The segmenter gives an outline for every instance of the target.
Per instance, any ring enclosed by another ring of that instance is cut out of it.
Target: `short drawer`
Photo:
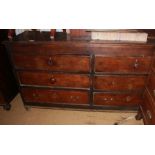
[[[148,86],[149,91],[151,94],[155,102],[155,73],[152,73],[149,78],[147,88]]]
[[[94,89],[96,90],[113,91],[128,91],[132,90],[139,91],[144,89],[145,84],[146,80],[146,76],[133,76],[129,75],[131,76],[119,75],[99,75],[94,77]]]
[[[58,90],[46,89],[28,88],[27,89],[26,87],[21,89],[22,96],[25,102],[41,103],[58,104],[72,104],[85,105],[89,103],[89,92],[87,91],[80,91],[62,90]]]
[[[151,125],[155,124],[155,109],[154,111],[155,108],[151,99],[151,97],[149,93],[147,92],[149,91],[145,91],[144,95],[143,99],[144,97],[142,104],[141,103],[141,108],[144,119],[144,123],[149,125],[153,124]]]
[[[57,55],[47,56],[31,55],[17,54],[13,54],[13,60],[16,69],[24,69],[37,70],[41,70],[58,71],[76,72],[90,72],[90,58],[89,56],[71,55]]]
[[[141,93],[114,93],[110,92],[112,93],[100,92],[94,92],[93,96],[94,104],[94,105],[113,106],[136,106],[142,102],[142,97]]]
[[[75,88],[82,88],[89,89],[90,87],[90,77],[88,75],[80,74],[67,74],[55,73],[39,72],[23,71],[19,71],[18,73],[20,80],[21,84],[28,85],[48,86],[55,87]]]
[[[101,72],[112,73],[110,72],[117,73],[148,73],[148,72],[150,68],[151,61],[151,57],[109,57],[99,56],[95,56],[95,72]]]

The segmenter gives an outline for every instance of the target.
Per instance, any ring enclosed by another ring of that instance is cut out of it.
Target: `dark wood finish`
[[[140,110],[138,112],[137,117],[139,116],[143,116],[138,118],[143,118],[144,124],[151,125],[155,124],[155,58],[153,53],[152,61],[151,70],[148,76],[148,78],[145,89],[145,92],[143,96],[143,101],[141,105],[140,106]]]
[[[129,107],[132,108],[137,108],[141,105],[143,105],[143,92],[147,84],[146,80],[149,76],[155,47],[153,43],[114,42],[100,41],[75,41],[71,40],[65,41],[54,41],[48,42],[38,41],[30,42],[25,40],[17,42],[13,41],[6,47],[10,48],[10,53],[15,70],[18,75],[18,80],[20,81],[21,93],[25,106],[40,106],[44,107],[46,106],[53,107],[51,106],[61,107],[68,106],[74,108],[78,106],[78,108],[82,108],[86,107],[90,109],[103,109],[107,107],[113,109],[120,109]],[[77,30],[72,33],[73,38],[80,39],[86,36],[87,32]],[[79,34],[84,32],[85,34]]]
[[[80,39],[85,40],[90,40],[91,36],[90,32],[88,32],[84,29],[70,29],[70,38],[73,40],[77,39],[75,40],[82,40]]]
[[[46,89],[28,88],[22,88],[22,90],[21,91],[25,102],[29,102],[38,103],[36,102],[42,103],[57,104],[55,103],[68,104],[84,104],[88,104],[89,102],[89,93],[86,91],[79,91],[59,90]]]
[[[155,102],[155,74],[153,71],[149,77],[147,88],[148,88],[151,95],[154,99]]]
[[[94,93],[94,104],[97,105],[102,105],[106,106],[104,105],[119,106],[138,106],[142,101],[141,93],[111,93],[113,92],[107,93],[99,92],[97,93],[98,92]]]
[[[16,69],[26,69],[41,70],[58,71],[75,72],[84,72],[89,73],[90,69],[90,58],[87,56],[81,56],[67,55],[63,55],[45,56],[33,56],[27,55],[13,54],[13,59]]]
[[[132,76],[132,75],[129,76],[125,75],[127,76],[121,75],[123,76],[117,75],[99,75],[94,77],[94,89],[96,90],[113,91],[143,91],[146,81],[146,76],[134,76],[136,75]]]
[[[18,73],[20,80],[21,84],[28,85],[45,86],[59,87],[66,88],[82,88],[89,89],[90,87],[90,79],[89,75],[71,74],[64,74],[56,73],[38,72],[22,71],[18,72]]]
[[[152,56],[153,54],[154,48],[155,47],[150,44],[134,43],[125,43],[105,41],[99,41],[97,42],[91,41],[89,45],[89,50],[96,54],[96,55],[100,55],[106,57],[107,56],[113,57],[111,56],[118,57],[143,57]]]
[[[77,44],[77,41],[54,41],[52,42],[13,42],[13,44],[10,44],[12,49],[12,52],[17,54],[21,54],[32,55],[43,55],[43,56],[47,55],[49,56],[57,54],[71,54],[69,53],[76,54],[80,54],[85,55],[85,54],[89,55],[88,44],[87,42],[83,42],[79,41]]]
[[[143,101],[145,102],[142,102],[141,107],[141,109],[143,116],[144,123],[148,125],[155,125],[155,111],[152,98],[147,90],[146,90],[144,94]]]
[[[95,59],[95,72],[103,72],[107,73],[111,72],[116,73],[140,73],[147,74],[149,72],[151,61],[151,57],[119,57],[112,57],[96,56]]]

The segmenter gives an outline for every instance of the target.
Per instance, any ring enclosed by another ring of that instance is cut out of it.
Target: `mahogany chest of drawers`
[[[25,106],[61,107],[73,108],[90,109],[138,109],[139,105],[143,105],[144,101],[143,96],[150,71],[153,57],[154,47],[152,44],[132,43],[112,43],[85,41],[63,41],[41,42],[22,42],[13,42],[7,47],[11,57],[13,65],[17,75],[20,86],[21,95]]]

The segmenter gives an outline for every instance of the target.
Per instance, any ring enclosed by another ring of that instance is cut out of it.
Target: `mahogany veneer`
[[[76,74],[58,73],[38,72],[26,71],[19,71],[18,74],[20,78],[20,83],[26,85],[42,86],[51,87],[71,88],[77,88],[89,89],[90,85],[90,79],[89,75],[80,74]]]
[[[136,73],[134,74],[143,73],[148,73],[150,67],[151,57],[112,57],[96,56],[95,59],[95,72],[100,72],[115,73]]]
[[[124,76],[116,75],[98,75],[94,77],[94,89],[97,90],[114,91],[134,91],[143,90],[144,86],[145,86],[146,80],[147,79],[146,76],[141,76],[143,75],[138,76],[134,75],[122,75]]]
[[[58,103],[65,104],[88,104],[89,102],[89,95],[87,91],[79,91],[63,90],[59,90],[45,89],[27,88],[22,88],[22,90],[21,91],[25,102],[30,102],[34,103],[34,104],[38,102],[39,103],[43,103],[47,104],[48,103],[49,105],[53,103],[54,104]]]
[[[150,104],[145,94],[143,100],[143,93],[148,82],[147,78],[150,74],[153,57],[154,49],[155,48],[154,44],[144,43],[114,43],[95,41],[62,41],[40,42],[32,42],[22,41],[16,42],[14,41],[7,46],[8,50],[11,56],[12,62],[20,84],[22,98],[25,106],[32,106],[65,107],[76,108],[101,109],[137,109],[140,107],[144,117],[148,113],[146,109],[151,107],[152,119],[145,124],[154,124],[154,113],[152,110],[153,104]],[[151,77],[149,89],[154,92],[154,81],[154,77]]]

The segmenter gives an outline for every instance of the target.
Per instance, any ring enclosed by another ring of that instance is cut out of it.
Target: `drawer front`
[[[44,89],[28,88],[22,88],[21,91],[23,97],[25,102],[41,103],[58,104],[72,104],[85,105],[89,103],[89,93],[86,91],[78,91],[60,90]]]
[[[106,72],[126,73],[148,73],[150,67],[151,61],[151,57],[112,57],[96,56],[95,59],[95,72]]]
[[[117,91],[139,90],[143,90],[145,85],[146,80],[146,76],[127,76],[111,75],[107,75],[103,76],[95,76],[94,79],[94,89],[99,90],[109,91],[113,90],[111,91],[115,91],[119,90]]]
[[[36,55],[45,54],[49,55],[54,54],[62,54],[67,53],[65,54],[71,53],[75,53],[80,54],[78,53],[84,54],[82,53],[88,54],[88,44],[86,42],[82,42],[64,41],[55,41],[53,42],[48,42],[50,43],[44,42],[37,42],[37,44],[34,44],[30,42],[24,43],[20,42],[13,42],[12,47],[12,52],[15,53],[21,53],[25,54],[32,53]]]
[[[30,85],[50,86],[54,87],[58,87],[75,88],[85,88],[89,89],[90,87],[90,79],[88,75],[69,74],[67,74],[51,73],[41,72],[37,72],[23,71],[18,72],[18,73],[20,80],[21,84]]]
[[[42,70],[59,71],[77,72],[89,72],[90,70],[90,57],[88,56],[70,55],[62,55],[44,56],[37,56],[17,54],[13,54],[13,60],[16,68],[19,69],[23,69],[38,70]]]
[[[149,78],[148,82],[148,86],[147,86],[149,90],[149,91],[151,94],[155,102],[155,73],[152,73]]]
[[[144,116],[144,120],[145,124],[151,124],[149,125],[154,124],[155,124],[155,109],[154,111],[155,107],[153,105],[151,98],[151,97],[147,91],[145,91],[144,96],[144,98],[142,104],[141,104],[143,116]]]
[[[137,93],[138,94],[134,93],[130,93],[126,94],[122,93],[123,94],[119,93],[121,94],[115,93],[105,93],[97,92],[93,94],[94,104],[95,105],[116,106],[136,106],[141,103],[142,99],[141,94]]]

